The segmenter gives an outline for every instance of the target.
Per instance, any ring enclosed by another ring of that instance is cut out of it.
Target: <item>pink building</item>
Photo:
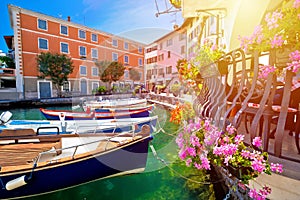
[[[178,60],[186,57],[186,35],[185,30],[181,29],[182,28],[178,28],[173,31],[167,34],[145,47],[145,56],[146,88],[151,91],[155,85],[162,85],[168,88],[174,83],[179,83],[178,72],[176,66]]]

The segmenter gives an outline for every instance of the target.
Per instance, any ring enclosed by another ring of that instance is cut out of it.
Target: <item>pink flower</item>
[[[271,13],[268,13],[265,18],[266,23],[267,21],[267,25],[269,29],[270,30],[276,28],[279,26],[277,22],[278,22],[279,19],[282,19],[283,15],[281,12],[276,12],[276,11],[272,13],[272,16]]]
[[[235,143],[238,144],[243,142],[245,136],[243,135],[236,135],[234,141],[235,139]]]
[[[203,168],[207,170],[208,170],[212,169],[210,167],[210,162],[207,157],[203,156],[200,157],[200,158],[202,165]]]
[[[195,157],[196,156],[196,152],[195,148],[189,147],[188,147],[186,151],[187,151],[190,156]]]
[[[226,130],[230,135],[235,133],[236,129],[231,125],[228,125],[226,128]]]
[[[283,44],[284,40],[283,40],[281,35],[275,35],[273,39],[271,41],[271,48],[281,47]]]
[[[182,138],[183,137],[179,135],[176,139],[176,142],[179,148],[182,149],[184,145],[185,140]]]
[[[257,199],[258,195],[258,191],[257,193],[256,189],[250,189],[249,194],[248,192],[249,197],[254,198],[252,199]]]
[[[300,0],[295,0],[293,4],[293,7],[297,9],[300,7]]]
[[[183,160],[187,157],[187,153],[185,149],[181,149],[181,151],[179,153],[179,157],[182,161]]]
[[[277,164],[271,163],[271,166],[270,167],[272,172],[282,173],[283,171],[283,166],[281,164],[275,163]]]
[[[300,53],[297,49],[296,51],[292,52],[289,54],[289,58],[292,62],[291,63],[287,63],[287,68],[288,70],[292,70],[293,72],[297,73],[300,68]]]
[[[254,170],[260,173],[262,173],[265,169],[265,164],[258,160],[253,160],[255,161],[252,161],[251,165]]]
[[[186,166],[188,166],[189,167],[192,161],[192,159],[190,158],[186,160]]]
[[[252,142],[253,145],[257,147],[261,147],[262,145],[262,139],[261,141],[260,137],[255,137]]]
[[[267,78],[268,74],[274,72],[275,72],[276,68],[274,66],[268,65],[259,65],[259,75],[258,77],[262,79],[263,79]]]
[[[190,142],[193,147],[198,147],[196,146],[200,147],[200,145],[199,138],[197,136],[193,135],[191,135],[190,138]]]
[[[198,169],[200,169],[198,170],[202,169],[202,165],[196,162],[194,162],[194,166]]]
[[[250,158],[250,152],[247,150],[242,150],[241,155],[243,157],[247,159],[248,158]]]

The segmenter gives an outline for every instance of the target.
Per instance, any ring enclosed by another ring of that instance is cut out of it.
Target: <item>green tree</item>
[[[7,56],[0,56],[0,61],[1,65],[4,64],[2,65],[6,64],[8,68],[10,68],[15,69],[15,65],[14,60]]]
[[[106,61],[102,61],[97,64],[95,64],[101,68],[99,69],[100,75],[99,73],[101,81],[106,83],[110,83],[108,85],[110,91],[111,86],[111,83],[119,80],[124,74],[125,66],[124,68],[123,64],[116,61],[110,62]]]
[[[133,79],[133,83],[135,81],[139,81],[141,78],[140,74],[137,70],[132,68],[132,69],[129,70],[129,76],[132,81]]]
[[[63,54],[59,54],[57,53],[53,54],[49,52],[44,53],[43,51],[40,55],[37,55],[37,60],[38,70],[41,74],[37,77],[39,78],[46,79],[44,78],[49,77],[57,91],[58,96],[61,97],[61,87],[65,81],[68,81],[68,75],[72,73],[74,68],[71,58],[70,58]]]

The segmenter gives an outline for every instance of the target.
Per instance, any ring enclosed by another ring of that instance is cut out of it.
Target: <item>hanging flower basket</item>
[[[255,171],[250,167],[242,167],[244,166],[233,167],[233,166],[229,164],[229,165],[223,167],[228,170],[231,175],[239,179],[239,180],[243,180],[244,176],[247,174],[249,175],[253,173]]]
[[[211,64],[203,66],[200,67],[200,71],[199,69],[202,78],[207,78],[215,76],[218,76],[220,74],[218,69],[218,65],[215,63],[211,63]]]
[[[225,60],[221,60],[217,62],[218,66],[218,68],[220,75],[224,75],[228,74],[228,61]]]

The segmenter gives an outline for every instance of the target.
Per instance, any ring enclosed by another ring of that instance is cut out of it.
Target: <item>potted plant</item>
[[[106,87],[104,86],[99,86],[97,90],[98,94],[104,94],[106,91]]]
[[[240,179],[239,184],[245,188],[248,188],[248,196],[255,199],[265,199],[267,195],[271,192],[267,186],[258,191],[255,189],[250,189],[249,182],[259,175],[263,173],[271,175],[272,172],[281,173],[282,171],[282,165],[268,162],[268,154],[257,150],[261,148],[262,142],[258,136],[253,141],[252,146],[248,147],[243,142],[245,136],[237,134],[235,128],[229,125],[225,131],[220,130],[212,124],[210,120],[195,119],[188,122],[184,121],[185,126],[182,132],[177,137],[176,142],[179,148],[179,158],[185,162],[187,166],[196,168],[200,170],[211,170],[212,166],[223,167],[236,177]],[[181,121],[177,119],[177,123]]]
[[[170,88],[170,92],[173,93],[174,96],[178,96],[180,91],[180,84],[176,83],[174,84],[172,84]]]

